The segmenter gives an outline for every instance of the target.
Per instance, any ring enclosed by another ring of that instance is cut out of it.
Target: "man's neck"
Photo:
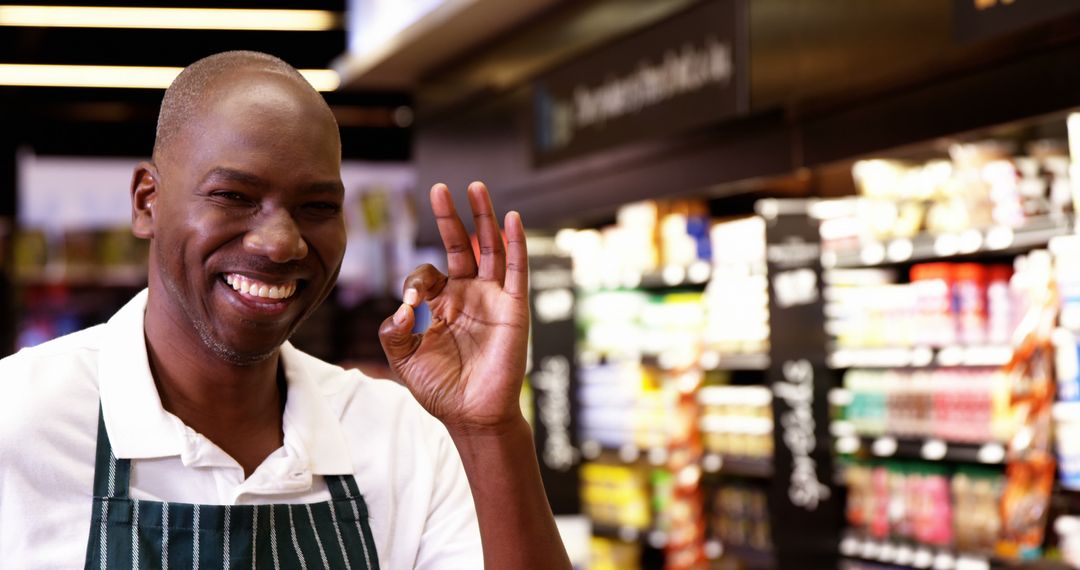
[[[176,416],[188,426],[209,439],[243,466],[246,478],[271,453],[283,444],[282,418],[285,398],[283,373],[279,373],[280,351],[251,365],[237,365],[226,361],[215,354],[193,333],[183,334],[189,328],[162,316],[162,312],[147,310],[144,328],[151,371],[164,409]]]

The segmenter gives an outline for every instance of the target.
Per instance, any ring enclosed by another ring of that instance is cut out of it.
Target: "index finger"
[[[464,278],[475,277],[477,273],[477,266],[468,232],[457,213],[448,187],[444,184],[438,183],[433,186],[430,193],[431,206],[436,219],[437,226],[447,254],[448,268],[448,275],[452,278]]]

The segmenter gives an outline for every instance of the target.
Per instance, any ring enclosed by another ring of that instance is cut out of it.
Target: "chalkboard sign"
[[[759,203],[759,211],[767,220],[767,263],[769,280],[771,344],[768,380],[773,392],[774,436],[774,473],[769,496],[769,509],[779,568],[837,568],[843,500],[835,486],[829,422],[828,392],[836,383],[834,372],[826,366],[826,337],[824,326],[820,237],[817,224],[806,212],[807,202],[766,200]]]
[[[534,396],[533,421],[535,438],[541,473],[551,506],[555,515],[580,513],[579,479],[580,453],[576,435],[577,402],[577,384],[575,354],[576,335],[575,318],[575,301],[571,258],[557,255],[533,254],[529,257],[532,322],[530,369],[529,376]]]

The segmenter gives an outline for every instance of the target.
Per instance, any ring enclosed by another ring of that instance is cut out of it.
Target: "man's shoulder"
[[[95,393],[97,389],[97,364],[102,324],[98,325],[20,351],[0,360],[0,415],[11,414],[32,413],[34,409],[53,404],[59,405],[74,398]],[[97,398],[93,398],[95,407]]]
[[[67,368],[85,370],[87,366],[95,365],[102,332],[104,325],[97,325],[46,342],[32,347],[24,348],[14,354],[0,360],[0,387],[10,386],[8,382],[27,382],[35,380],[34,376]]]
[[[93,424],[98,404],[97,360],[100,332],[99,325],[21,351],[0,360],[0,453],[6,442],[19,445],[19,440],[30,437],[37,439],[50,435],[54,436],[71,426],[82,426],[88,417]]]

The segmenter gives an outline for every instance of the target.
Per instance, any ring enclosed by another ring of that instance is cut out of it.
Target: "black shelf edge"
[[[713,266],[709,261],[699,260],[687,265],[669,265],[661,269],[641,272],[633,272],[618,276],[617,280],[600,283],[576,284],[580,292],[591,293],[608,291],[631,290],[662,291],[669,290],[704,290],[713,275]]]
[[[772,363],[769,353],[727,353],[716,351],[705,351],[698,362],[704,370],[747,371],[763,371],[768,369]]]
[[[959,551],[950,548],[889,539],[877,539],[850,534],[842,539],[839,548],[841,556],[846,559],[885,564],[890,568],[934,569],[939,570],[986,570],[1002,568],[1009,568],[1029,570],[1063,570],[1069,567],[1062,563],[1044,560],[1016,561],[999,558],[991,554]]]
[[[688,360],[680,355],[671,357],[660,354],[650,354],[611,356],[586,351],[579,355],[579,361],[585,364],[596,364],[621,362],[636,363],[665,370],[683,370],[697,367],[706,372],[715,370],[732,371],[763,371],[768,369],[771,363],[771,359],[769,353],[730,353],[712,350],[706,350],[695,360]]]
[[[771,478],[774,473],[772,459],[765,459],[734,456],[726,456],[716,453],[706,453],[702,459],[702,471],[708,474],[737,476],[751,478]]]
[[[891,436],[880,436],[876,437],[854,435],[836,437],[835,448],[840,455],[848,456],[868,452],[870,457],[882,459],[908,459],[932,462],[977,464],[989,466],[1004,465],[1006,457],[1006,447],[999,442],[971,443],[950,442],[937,439],[900,438]]]
[[[584,460],[594,462],[605,460],[627,465],[640,464],[646,464],[656,467],[666,466],[669,456],[667,448],[659,446],[647,449],[643,449],[633,444],[627,444],[617,448],[602,445],[596,441],[586,440],[581,443],[582,456]]]
[[[883,242],[875,241],[864,244],[857,250],[825,252],[822,257],[823,266],[827,268],[857,268],[890,266],[979,255],[1007,255],[1020,253],[1036,248],[1046,246],[1052,238],[1071,233],[1072,229],[1068,222],[1048,217],[1032,219],[1020,228],[997,227],[967,230],[958,234],[945,234],[937,235],[921,234],[910,239],[898,238]]]
[[[772,550],[764,550],[747,546],[729,545],[724,545],[722,541],[713,539],[706,542],[706,554],[710,561],[710,568],[719,567],[722,562],[734,559],[741,563],[740,567],[752,570],[770,570],[777,567],[776,553]]]
[[[668,537],[664,531],[653,529],[643,529],[627,525],[621,526],[605,524],[592,524],[592,536],[601,537],[628,543],[639,543],[655,549],[662,549],[667,545]]]
[[[1012,358],[1013,352],[1012,347],[1007,345],[977,345],[971,346],[955,345],[941,348],[921,347],[851,348],[837,348],[828,355],[827,361],[830,368],[837,369],[860,368],[888,369],[896,368],[969,367],[999,367],[1008,364]]]
[[[600,462],[605,461],[629,465],[641,464],[656,467],[665,467],[669,458],[668,450],[662,446],[649,449],[642,449],[632,445],[626,445],[620,448],[606,447],[591,441],[584,441],[582,447],[584,460],[590,462]],[[701,465],[702,473],[716,475],[728,475],[752,478],[772,478],[774,471],[771,458],[767,459],[728,455],[707,452],[702,456]]]

